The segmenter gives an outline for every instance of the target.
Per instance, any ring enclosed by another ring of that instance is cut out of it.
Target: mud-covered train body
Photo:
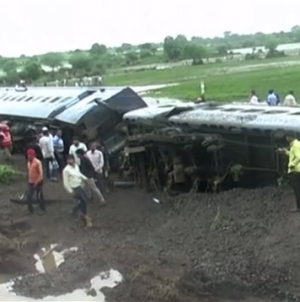
[[[133,111],[124,115],[124,122],[127,128],[127,149],[128,157],[133,164],[133,174],[140,183],[152,190],[160,190],[164,189],[185,191],[196,190],[217,190],[223,187],[232,187],[237,185],[247,187],[256,187],[275,184],[282,178],[286,171],[286,164],[287,158],[275,152],[278,147],[287,146],[284,135],[288,129],[300,134],[300,108],[237,105],[233,104],[211,104],[207,103],[199,105],[189,104],[183,106],[148,108]]]

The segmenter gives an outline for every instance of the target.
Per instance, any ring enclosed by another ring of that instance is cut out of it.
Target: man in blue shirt
[[[60,170],[61,173],[63,169],[65,164],[64,155],[64,142],[62,138],[62,132],[59,128],[59,130],[57,130],[56,134],[53,139],[54,150],[55,158],[59,166]]]
[[[269,106],[274,106],[278,105],[278,99],[274,91],[275,90],[269,90],[269,92],[267,98],[267,102]]]

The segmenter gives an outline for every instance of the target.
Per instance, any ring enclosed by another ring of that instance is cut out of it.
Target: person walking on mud
[[[93,197],[93,195],[98,199],[99,203],[103,205],[105,204],[105,200],[101,192],[97,186],[95,182],[96,172],[94,167],[91,161],[86,154],[83,149],[77,149],[76,154],[80,160],[80,170],[82,174],[86,177],[87,177],[87,184],[91,194],[91,200]]]
[[[27,165],[28,173],[28,183],[27,200],[28,210],[31,215],[33,212],[33,197],[35,192],[36,192],[37,200],[41,210],[41,214],[45,214],[46,209],[45,207],[45,203],[43,193],[43,172],[42,165],[41,161],[36,158],[36,153],[34,149],[28,149],[27,152],[27,157],[28,161]]]
[[[68,193],[72,195],[75,200],[79,202],[75,209],[73,211],[77,211],[77,209],[81,211],[81,217],[85,223],[86,227],[92,227],[92,222],[91,218],[87,214],[87,207],[88,199],[86,193],[83,188],[82,185],[84,181],[87,181],[87,177],[84,176],[80,171],[79,167],[76,163],[73,155],[69,154],[67,157],[67,164],[63,171],[63,182],[64,186]]]
[[[95,170],[95,178],[97,182],[97,187],[99,188],[100,192],[104,192],[105,191],[103,170],[104,168],[104,159],[103,152],[97,149],[97,144],[98,143],[94,142],[90,144],[90,149],[86,154],[88,158],[89,158],[93,165]]]
[[[296,200],[296,208],[291,211],[294,212],[300,212],[300,143],[299,139],[298,141],[294,132],[288,132],[286,135],[286,139],[290,146],[289,150],[287,149],[279,149],[278,151],[285,154],[289,157],[288,166],[288,172],[291,186],[294,192]]]

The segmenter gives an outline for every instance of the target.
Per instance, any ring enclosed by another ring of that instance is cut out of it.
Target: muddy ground
[[[10,202],[10,198],[22,192],[26,185],[24,181],[19,180],[14,183],[0,187],[0,273],[12,276],[24,275],[23,279],[15,283],[14,290],[21,295],[39,298],[49,295],[57,295],[66,293],[78,288],[83,288],[95,274],[110,268],[117,270],[123,275],[125,281],[112,290],[105,290],[108,302],[214,301],[300,301],[300,214],[290,214],[289,209],[294,205],[293,194],[288,189],[268,188],[252,190],[236,190],[224,192],[217,195],[210,194],[184,195],[173,198],[157,196],[164,204],[155,204],[151,196],[137,190],[117,190],[107,197],[108,205],[103,208],[91,203],[89,210],[95,224],[94,229],[84,229],[79,220],[69,215],[72,204],[60,184],[46,183],[44,196],[57,202],[49,203],[47,216],[26,216],[25,207]],[[77,246],[80,250],[76,253],[70,253],[60,268],[40,275],[24,276],[34,271],[34,260],[32,256],[40,247],[58,242],[63,248]]]

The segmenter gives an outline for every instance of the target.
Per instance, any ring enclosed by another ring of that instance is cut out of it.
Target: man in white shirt
[[[97,146],[96,143],[93,142],[91,145],[90,149],[87,153],[87,157],[89,158],[92,163],[94,167],[96,172],[102,174],[103,172],[104,160],[103,153],[99,150],[97,150]]]
[[[294,96],[294,92],[292,91],[291,90],[285,98],[283,104],[283,106],[292,107],[297,107],[298,105],[296,100]]]
[[[87,178],[81,173],[79,168],[75,161],[74,155],[67,155],[67,164],[63,171],[63,183],[66,190],[69,193],[80,203],[75,208],[73,211],[81,210],[81,215],[87,227],[92,227],[92,222],[91,218],[87,216],[87,207],[88,199],[82,185],[84,181],[87,181]]]
[[[44,167],[46,173],[46,177],[49,179],[53,179],[50,166],[52,164],[54,157],[54,152],[53,139],[51,138],[47,127],[44,127],[42,130],[42,135],[40,139],[39,140],[39,146],[40,146],[43,157],[43,161]]]
[[[69,154],[74,156],[76,164],[79,165],[80,165],[80,158],[77,156],[76,151],[80,149],[84,151],[85,152],[87,152],[87,147],[84,143],[80,142],[79,138],[78,137],[74,137],[73,139],[73,143],[70,147],[69,152]]]
[[[90,147],[90,149],[86,154],[86,155],[90,160],[94,167],[96,174],[95,172],[95,176],[97,183],[98,187],[102,193],[103,189],[104,190],[103,176],[104,158],[103,153],[99,150],[97,148],[97,143],[93,142]]]

